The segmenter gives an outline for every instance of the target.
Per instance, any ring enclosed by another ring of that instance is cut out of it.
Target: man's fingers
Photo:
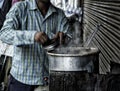
[[[59,33],[59,37],[60,45],[62,44],[63,35],[60,31]]]
[[[39,40],[39,43],[43,44],[44,42],[44,41],[41,37]]]
[[[46,35],[43,35],[42,38],[44,42],[46,42],[48,38],[47,37]]]
[[[57,32],[53,39],[58,39],[59,37],[59,32]]]
[[[39,42],[39,43],[43,44],[48,41],[49,38],[48,37],[44,32],[37,32],[35,35],[35,41]]]
[[[59,33],[60,45],[63,44],[63,35],[65,35],[61,32],[59,32]]]
[[[57,32],[53,39],[53,40],[57,41],[58,40],[60,45],[64,43],[64,33],[62,32]]]

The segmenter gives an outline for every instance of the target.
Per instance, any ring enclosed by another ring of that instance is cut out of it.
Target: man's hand
[[[44,32],[37,32],[34,37],[34,40],[39,43],[43,44],[48,41],[49,38],[48,37]]]
[[[56,41],[60,40],[59,41],[60,45],[63,44],[64,44],[65,40],[65,34],[63,32],[60,32],[56,33],[56,34],[53,39]]]

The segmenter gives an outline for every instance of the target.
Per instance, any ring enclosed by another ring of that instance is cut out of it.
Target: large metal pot
[[[68,47],[66,48],[58,48],[52,51],[47,52],[49,60],[49,69],[55,71],[85,71],[92,72],[94,69],[94,62],[97,62],[98,64],[98,58],[99,50],[97,48],[83,47]]]

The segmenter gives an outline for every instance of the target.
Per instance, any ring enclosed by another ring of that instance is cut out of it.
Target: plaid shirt
[[[40,44],[34,41],[34,36],[37,31],[44,31],[50,37],[52,37],[53,32],[54,34],[58,31],[61,31],[65,33],[69,30],[69,25],[63,11],[59,9],[58,9],[51,5],[45,17],[43,17],[41,13],[36,4],[35,0],[27,0],[25,1],[19,2],[14,5],[13,6],[8,13],[6,17],[6,19],[2,28],[0,31],[0,39],[6,43],[8,44],[12,44],[14,46],[14,50],[12,62],[12,67],[10,72],[13,77],[19,81],[26,84],[33,85],[43,85],[44,83],[43,77],[49,75],[48,72],[48,59],[46,53]]]

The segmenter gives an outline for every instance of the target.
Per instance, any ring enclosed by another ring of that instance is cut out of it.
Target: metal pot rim
[[[78,49],[78,50],[83,50],[83,49],[86,49],[87,51],[83,53],[78,53],[78,54],[76,54],[75,53],[73,54],[72,52],[71,54],[68,53],[68,54],[55,53],[54,50],[53,51],[48,51],[47,54],[51,56],[58,56],[59,57],[59,56],[62,56],[62,57],[69,57],[69,56],[76,57],[76,56],[86,56],[86,55],[93,55],[100,52],[98,48],[95,48],[95,47],[66,47],[68,48],[71,49],[71,48]],[[65,49],[65,48],[62,48],[62,49]],[[88,50],[90,50],[89,52]],[[87,52],[88,51],[88,52]]]

